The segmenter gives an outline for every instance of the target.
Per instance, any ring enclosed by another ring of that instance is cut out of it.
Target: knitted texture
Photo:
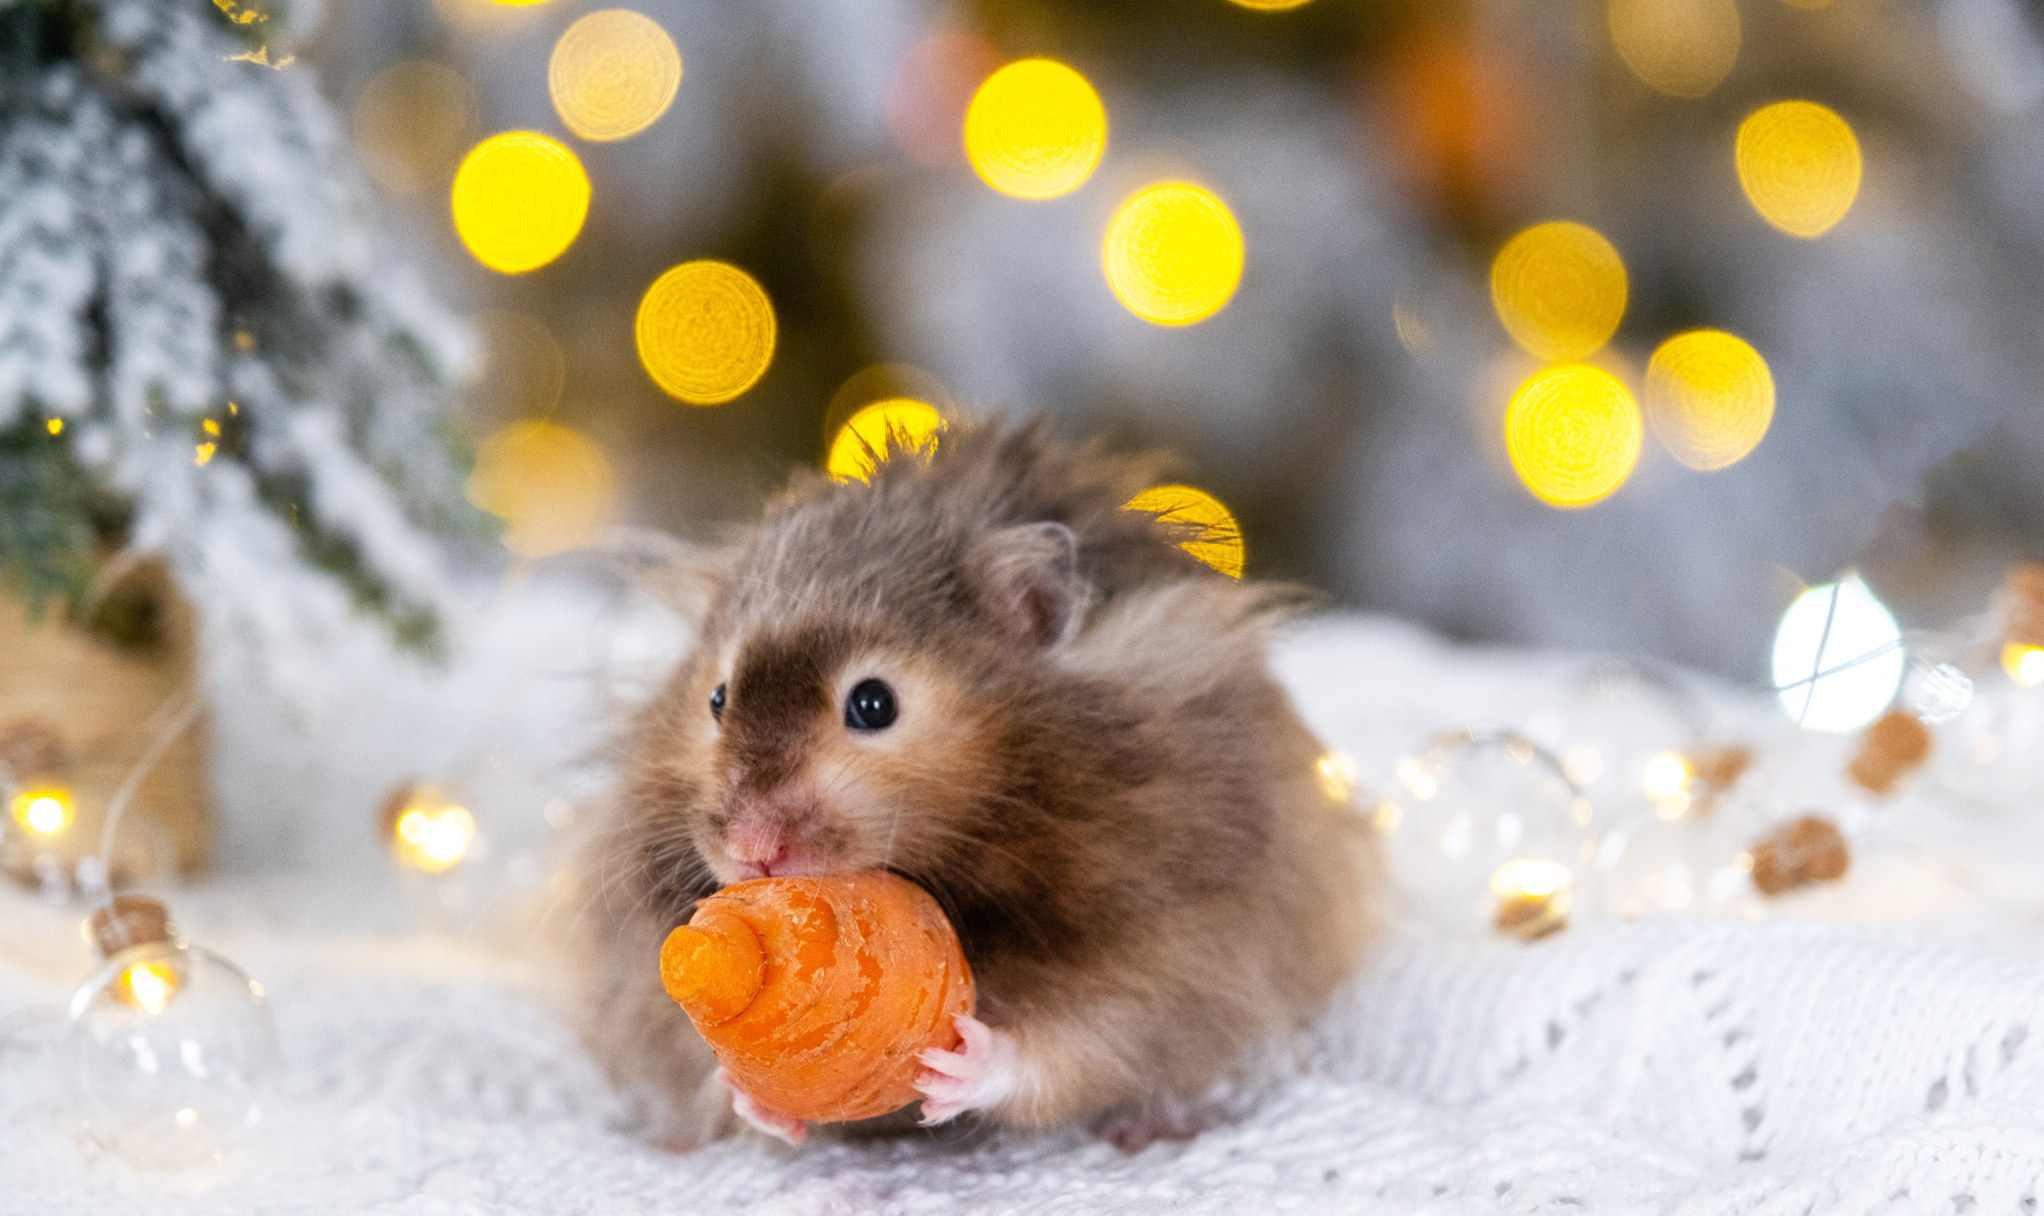
[[[626,1132],[628,1112],[574,1039],[557,976],[516,929],[452,942],[403,933],[389,874],[328,863],[316,877],[289,871],[170,894],[187,934],[242,964],[267,987],[284,1057],[265,1119],[221,1165],[178,1176],[140,1174],[78,1136],[59,1063],[60,1024],[24,1022],[0,1052],[0,1216],[292,1213],[571,1216],[647,1213],[1158,1213],[1325,1212],[2034,1213],[2044,1170],[2044,966],[2034,960],[2040,843],[2026,774],[1977,764],[1980,750],[1948,745],[1898,798],[1867,807],[1847,881],[1768,905],[1778,919],[1760,925],[1674,915],[1636,925],[1582,924],[1530,945],[1389,938],[1314,1029],[1307,1053],[1196,1138],[1125,1155],[1086,1131],[998,1135],[961,1128],[894,1141],[849,1143],[818,1138],[796,1151],[749,1136],[676,1156]],[[1309,721],[1370,780],[1429,731],[1481,720],[1532,721],[1574,668],[1570,659],[1446,649],[1407,629],[1347,620],[1292,639],[1278,663]],[[22,922],[10,895],[0,910],[0,1038],[16,1009],[57,1006],[83,970],[73,922],[49,913],[46,932]],[[341,789],[370,757],[343,697],[304,743],[226,723],[223,773],[255,753],[319,789]],[[1851,741],[1796,731],[1761,703],[1740,737],[1765,753],[1752,782],[1767,791],[1803,784],[1813,804],[1850,807],[1834,783]],[[410,687],[367,668],[345,675],[401,701]],[[1810,916],[1914,920],[1912,928],[1816,923]]]
[[[1822,925],[1669,924],[1592,930],[1519,949],[1391,942],[1322,1023],[1310,1059],[1251,1107],[1192,1140],[1126,1155],[1086,1134],[945,1136],[869,1144],[817,1142],[797,1152],[746,1137],[686,1156],[662,1152],[616,1130],[620,1108],[527,974],[473,952],[253,934],[234,938],[239,955],[267,975],[286,1053],[279,1092],[264,1122],[223,1166],[184,1175],[142,1175],[89,1149],[59,1119],[61,1080],[33,1034],[0,1061],[0,1213],[308,1213],[1005,1212],[1020,1213],[1349,1211],[2031,1212],[2044,1167],[2044,970],[1889,931]]]

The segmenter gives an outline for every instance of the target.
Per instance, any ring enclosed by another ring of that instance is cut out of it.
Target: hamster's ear
[[[980,539],[967,559],[967,582],[978,601],[1008,634],[1026,645],[1047,646],[1061,639],[1078,618],[1083,607],[1085,587],[1078,573],[1078,540],[1070,528],[1060,522],[1041,522],[1002,528]]]

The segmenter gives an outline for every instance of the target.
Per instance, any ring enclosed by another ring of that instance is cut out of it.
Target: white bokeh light
[[[1785,710],[1805,728],[1845,733],[1869,724],[1887,708],[1900,686],[1906,663],[1899,627],[1891,613],[1856,574],[1835,583],[1814,587],[1801,594],[1785,612],[1777,629],[1772,658],[1773,679]]]

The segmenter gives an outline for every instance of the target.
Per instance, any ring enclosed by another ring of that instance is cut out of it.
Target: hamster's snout
[[[830,873],[829,833],[823,829],[823,809],[801,791],[785,789],[764,797],[740,795],[730,808],[723,824],[723,850],[736,880],[797,875],[817,875]]]
[[[734,824],[727,834],[726,851],[743,879],[782,876],[803,872],[790,835],[780,823],[753,820]]]

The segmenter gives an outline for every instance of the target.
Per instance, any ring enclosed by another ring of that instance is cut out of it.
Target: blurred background
[[[2043,9],[2014,0],[1322,0],[1284,7],[1213,1],[641,0],[684,65],[671,106],[625,140],[579,140],[549,96],[549,57],[590,0],[356,0],[327,6],[298,52],[339,107],[392,225],[450,304],[479,318],[480,359],[465,389],[465,422],[479,441],[518,420],[543,419],[592,437],[614,473],[618,518],[687,534],[753,513],[796,463],[820,463],[835,423],[906,376],[958,408],[1050,414],[1066,435],[1179,452],[1185,478],[1219,496],[1243,523],[1250,574],[1307,581],[1342,603],[1409,615],[1452,636],[1656,654],[1746,679],[1758,677],[1775,621],[1799,589],[1856,566],[1907,623],[1936,624],[1981,602],[2009,556],[2044,550],[2044,416],[2034,391],[2044,299]],[[1622,259],[1624,300],[1615,334],[1589,357],[1641,398],[1650,355],[1670,335],[1697,328],[1728,330],[1763,358],[1775,395],[1771,426],[1743,459],[1706,473],[1688,465],[1650,428],[1622,485],[1591,505],[1561,510],[1529,492],[1509,462],[1502,419],[1514,390],[1541,365],[1502,326],[1490,285],[1493,258],[1515,233],[1554,219],[1592,227]],[[634,352],[634,310],[665,268],[705,257],[742,267],[770,297],[779,337],[763,377],[724,404],[692,407],[663,393]],[[1194,325],[1155,325],[1121,304],[1102,270],[1102,235],[1123,200],[1163,179],[1197,182],[1223,201],[1242,231],[1242,278],[1222,309]],[[586,226],[557,260],[524,274],[493,273],[462,249],[447,204],[457,164],[485,134],[538,130],[573,147],[592,183]],[[959,132],[976,89],[1001,64],[1038,55],[1071,66],[1098,92],[1107,130],[1099,167],[1056,198],[1015,198],[975,174]],[[1860,175],[1842,217],[1812,237],[1773,224],[1743,189],[1734,149],[1743,119],[1784,99],[1818,103],[1848,126]]]
[[[73,885],[130,771],[159,782],[136,796],[181,869],[367,854],[422,790],[482,808],[483,835],[534,884],[554,872],[577,807],[601,802],[617,731],[686,644],[686,623],[660,606],[656,571],[674,547],[749,519],[802,466],[859,477],[855,439],[990,410],[1047,418],[1067,438],[1177,454],[1171,505],[1216,528],[1194,551],[1225,571],[1310,584],[1332,605],[1404,617],[1448,638],[1685,665],[1754,691],[1856,673],[1882,685],[1834,730],[1855,730],[1896,696],[1908,660],[1970,698],[1970,672],[1996,681],[1990,635],[2015,686],[2044,683],[2044,569],[1995,590],[2012,561],[2044,556],[2044,123],[2044,6],[2017,0],[757,0],[258,0],[0,0],[0,761],[27,798],[47,775],[46,831],[21,804],[0,869],[31,885]],[[1816,586],[1834,590],[1791,631],[1789,605]],[[1845,629],[1840,587],[1879,629]],[[64,875],[34,868],[61,836]]]

